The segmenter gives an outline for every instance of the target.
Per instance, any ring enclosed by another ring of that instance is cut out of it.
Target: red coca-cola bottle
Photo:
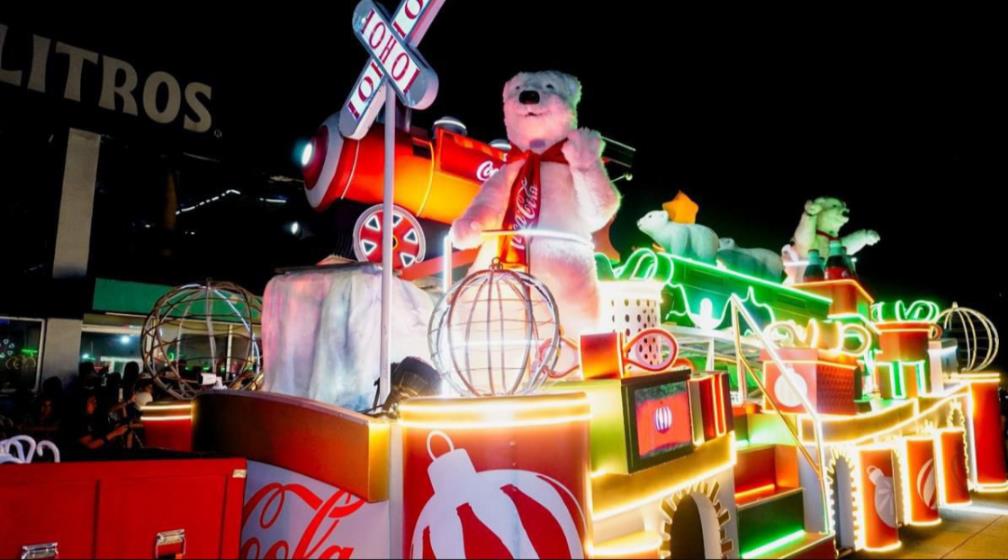
[[[854,277],[850,269],[846,255],[845,248],[841,242],[837,240],[832,240],[829,245],[829,255],[826,262],[825,273],[825,279],[830,280],[849,278]]]

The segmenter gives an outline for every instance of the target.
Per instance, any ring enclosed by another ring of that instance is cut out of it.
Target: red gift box
[[[725,372],[710,372],[705,375],[689,379],[691,408],[693,408],[694,426],[698,426],[697,437],[702,432],[704,440],[710,440],[722,435],[727,432],[734,429],[728,378]]]
[[[831,315],[852,313],[868,317],[874,300],[855,279],[839,279],[795,284],[794,288],[813,293],[830,298],[832,302],[829,311]]]
[[[778,353],[784,363],[792,368],[798,376],[792,378],[793,384],[799,391],[803,391],[806,397],[816,412],[828,414],[856,415],[856,379],[858,365],[854,358],[843,354],[827,353],[815,348],[779,348]],[[774,399],[764,398],[764,407],[773,407],[775,402],[783,412],[801,413],[805,411],[800,398],[792,389],[775,362],[771,360],[765,350],[760,358],[764,361],[763,379],[768,392]]]
[[[880,349],[877,359],[881,361],[912,361],[927,360],[928,354],[929,340],[934,337],[937,326],[927,322],[915,321],[903,321],[899,322],[879,322],[875,324],[879,332],[879,345]]]

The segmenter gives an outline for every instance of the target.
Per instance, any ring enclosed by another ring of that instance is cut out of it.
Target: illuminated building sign
[[[188,132],[204,133],[211,130],[213,119],[208,107],[212,94],[212,86],[199,82],[182,83],[170,73],[163,71],[154,71],[145,76],[140,75],[130,62],[38,35],[31,34],[30,48],[24,38],[9,35],[7,26],[0,22],[0,82],[40,93],[46,93],[49,79],[56,74],[51,67],[58,61],[65,64],[62,99],[80,103],[96,101],[99,108],[134,116],[142,114],[149,120],[162,125],[177,125]],[[5,55],[5,48],[16,44],[29,54],[20,60],[13,60],[10,54]],[[86,91],[95,84],[99,86],[97,91]]]

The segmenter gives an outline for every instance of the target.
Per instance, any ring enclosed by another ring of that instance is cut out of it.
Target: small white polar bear
[[[581,84],[574,76],[554,71],[519,73],[506,83],[503,90],[503,112],[507,136],[513,148],[506,164],[484,183],[466,211],[451,226],[453,244],[460,248],[482,247],[471,270],[485,269],[500,252],[497,239],[485,242],[481,235],[486,230],[503,229],[514,191],[534,182],[526,177],[517,177],[533,154],[543,157],[537,169],[540,175],[538,216],[528,218],[531,209],[524,206],[512,229],[527,229],[526,222],[532,222],[535,229],[562,233],[585,239],[582,243],[544,237],[532,238],[527,248],[528,271],[544,283],[556,299],[565,335],[576,341],[579,334],[597,329],[600,310],[597,278],[591,234],[604,227],[617,211],[621,197],[610,180],[601,159],[603,143],[598,132],[577,128],[577,107],[581,94]]]
[[[730,270],[771,281],[780,282],[782,278],[784,267],[781,256],[775,252],[765,248],[738,248],[733,238],[720,238],[720,249],[717,255],[717,260]]]
[[[698,224],[685,224],[671,221],[665,210],[655,210],[648,213],[638,220],[637,225],[640,230],[649,236],[667,253],[692,259],[709,264],[715,264],[719,247],[719,239],[717,235],[711,228]]]

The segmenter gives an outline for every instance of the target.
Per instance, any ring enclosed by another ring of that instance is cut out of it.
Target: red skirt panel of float
[[[468,399],[416,399],[402,405],[404,502],[403,551],[404,558],[584,558],[590,541],[588,483],[589,462],[588,445],[589,404],[583,393],[568,393],[546,396]]]
[[[242,558],[381,558],[390,556],[388,483],[389,425],[387,421],[307,399],[267,393],[226,391],[201,394],[194,403],[194,443],[196,450],[248,456],[248,472],[240,532],[240,553]]]

